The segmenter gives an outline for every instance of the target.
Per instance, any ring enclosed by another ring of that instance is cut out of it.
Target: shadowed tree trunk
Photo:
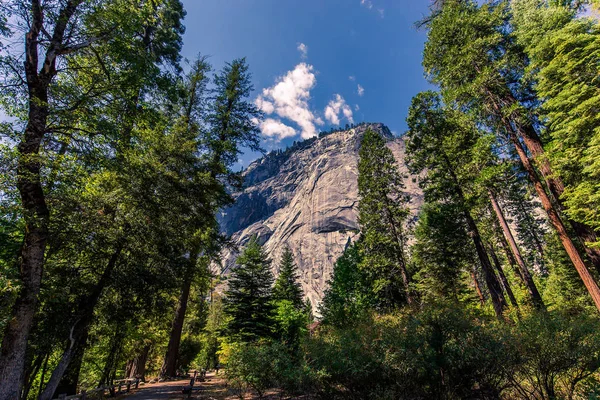
[[[543,207],[547,214],[550,222],[556,230],[560,240],[593,300],[596,307],[600,312],[600,289],[596,283],[584,262],[577,248],[571,239],[563,222],[541,182],[519,139],[513,130],[508,131],[511,140],[517,152],[522,164],[535,188]]]
[[[514,295],[511,288],[507,278],[502,268],[502,266],[493,248],[490,244],[488,247],[488,251],[495,266],[499,277],[503,287],[506,292],[509,299],[512,305],[516,308],[518,308],[518,304]]]
[[[494,210],[496,216],[502,230],[504,238],[510,247],[512,259],[517,263],[520,278],[522,279],[529,293],[529,295],[534,305],[538,308],[545,308],[542,298],[524,261],[515,239],[505,218],[505,217],[493,191],[489,190],[488,192],[490,201]]]
[[[85,351],[87,341],[89,334],[89,330],[85,330],[81,339],[81,345],[78,346],[70,363],[58,385],[53,396],[56,397],[61,394],[73,395],[77,393],[77,387],[81,368]]]
[[[40,147],[47,130],[49,85],[56,74],[56,59],[64,49],[64,39],[68,24],[82,0],[69,0],[59,12],[43,62],[39,58],[39,35],[44,29],[44,10],[40,0],[31,0],[29,30],[25,36],[25,57],[24,68],[28,94],[29,107],[27,124],[18,146],[17,171],[17,186],[20,196],[25,225],[23,242],[20,253],[20,274],[21,286],[14,304],[11,317],[4,331],[0,352],[0,399],[18,399],[21,395],[27,343],[37,306],[44,262],[44,256],[49,233],[49,213],[41,181]]]
[[[178,364],[179,349],[183,327],[192,281],[192,275],[188,274],[185,279],[173,321],[168,345],[163,364],[161,368],[160,375],[161,378],[168,378],[176,376]]]
[[[474,287],[479,299],[482,306],[486,305],[485,304],[485,298],[482,291],[478,280],[477,277],[475,268],[474,267],[471,271],[471,276],[473,281]]]
[[[138,378],[145,382],[146,365],[151,346],[146,344],[139,352],[132,361],[128,369],[127,378]]]
[[[473,242],[478,256],[485,280],[496,315],[500,320],[504,319],[503,313],[507,305],[506,299],[504,297],[502,289],[491,264],[484,245],[478,228],[468,209],[465,208],[466,202],[464,194],[458,178],[447,155],[444,154],[444,159],[447,171],[452,180],[455,192],[460,202],[463,206],[463,212],[467,226],[467,231]]]
[[[125,239],[120,239],[117,243],[116,247],[98,282],[90,294],[80,302],[78,319],[72,325],[67,346],[52,374],[44,390],[40,395],[38,400],[51,400],[63,376],[80,347],[85,347],[85,341],[82,339],[87,338],[89,329],[93,319],[94,310],[101,296],[102,292],[108,283],[111,275],[117,264],[120,255],[125,245]],[[126,227],[125,231],[127,235],[129,229]]]

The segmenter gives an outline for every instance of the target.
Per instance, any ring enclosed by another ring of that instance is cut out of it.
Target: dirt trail
[[[182,393],[182,387],[189,385],[189,380],[179,380],[145,385],[133,393],[122,398],[128,400],[181,400],[188,399],[187,395]],[[197,382],[194,388],[201,390],[194,390],[191,399],[210,399],[219,400],[232,399],[237,397],[230,397],[226,385],[226,381],[219,376],[217,376],[213,373],[208,373],[206,382]]]

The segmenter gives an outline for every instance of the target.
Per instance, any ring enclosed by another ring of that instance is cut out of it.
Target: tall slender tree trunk
[[[53,396],[54,398],[61,394],[73,395],[77,393],[77,387],[81,368],[86,347],[87,340],[89,335],[89,330],[86,329],[83,333],[80,341],[81,345],[78,345],[76,350],[70,363],[58,385]]]
[[[502,266],[497,256],[493,247],[490,244],[488,247],[488,252],[496,268],[498,275],[511,304],[518,309],[518,304],[511,288],[508,280],[502,268]]]
[[[485,298],[482,291],[478,280],[477,277],[475,268],[473,267],[471,271],[471,276],[473,281],[474,287],[479,299],[482,306],[486,305],[485,304]]]
[[[402,230],[402,227],[397,227],[392,214],[390,200],[386,193],[381,194],[385,198],[386,212],[391,230],[398,247],[396,254],[405,290],[406,298],[407,302],[409,305],[413,303],[413,295],[410,286],[411,280],[407,270],[405,252],[404,253],[405,242]]]
[[[121,253],[125,245],[125,239],[117,241],[116,247],[99,280],[89,296],[82,300],[79,307],[80,311],[79,317],[73,324],[71,328],[68,344],[52,374],[44,390],[40,395],[38,400],[51,400],[64,374],[80,347],[85,347],[85,343],[83,339],[87,337],[93,318],[94,310],[101,296],[102,292],[109,281],[112,273],[116,266]],[[126,227],[125,232],[129,231]]]
[[[484,245],[478,228],[468,209],[466,209],[466,200],[459,180],[447,155],[444,153],[444,160],[449,174],[452,180],[456,194],[461,202],[466,223],[467,223],[467,231],[472,240],[476,250],[480,263],[493,306],[495,312],[497,317],[502,320],[504,319],[504,311],[508,305],[502,291],[502,289],[491,264]]]
[[[190,273],[185,278],[178,304],[172,324],[169,342],[162,367],[160,373],[161,378],[168,378],[176,376],[178,365],[179,348],[188,301],[193,278],[192,274]]]
[[[592,298],[597,309],[600,311],[600,289],[585,264],[577,248],[571,239],[563,222],[540,180],[519,139],[511,128],[508,133],[520,159],[522,164],[535,188],[543,207],[547,214],[551,223],[555,229],[561,242]]]
[[[25,356],[28,338],[32,328],[40,290],[46,245],[49,235],[49,213],[41,180],[40,147],[47,130],[49,85],[56,74],[56,59],[63,44],[64,35],[68,24],[82,0],[69,0],[59,12],[49,45],[42,64],[38,53],[39,35],[43,31],[44,11],[40,0],[31,0],[31,18],[28,31],[25,36],[25,75],[28,91],[29,108],[27,125],[18,147],[17,172],[17,188],[20,195],[25,225],[23,242],[20,253],[20,271],[21,287],[12,310],[12,315],[4,331],[0,352],[0,399],[19,399],[21,392],[25,362]]]
[[[564,208],[562,202],[562,198],[565,188],[561,179],[553,173],[553,170],[547,157],[540,138],[533,126],[529,125],[517,125],[517,132],[532,155],[542,175],[547,182],[548,188],[553,196],[561,212]],[[576,221],[568,220],[572,227],[574,232],[580,238],[581,243],[594,266],[600,273],[600,250],[588,247],[586,242],[594,242],[598,240],[597,235],[592,228]]]
[[[468,232],[474,244],[482,269],[487,287],[492,301],[493,307],[497,317],[502,320],[504,319],[504,311],[507,306],[500,284],[495,274],[482,241],[479,231],[474,220],[469,212],[465,210],[464,213],[467,224]]]
[[[525,285],[529,293],[529,295],[534,305],[538,308],[545,308],[542,298],[524,261],[518,246],[502,210],[493,191],[488,189],[488,195],[498,221],[502,230],[504,238],[510,247],[513,259],[517,263],[519,270],[519,274]]]
[[[111,345],[108,353],[100,380],[97,386],[107,385],[111,385],[114,377],[114,371],[118,363],[120,356],[120,351],[124,337],[124,332],[118,322],[115,325],[115,330],[111,341]]]

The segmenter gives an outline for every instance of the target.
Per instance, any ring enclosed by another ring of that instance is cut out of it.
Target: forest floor
[[[163,382],[151,384],[147,384],[131,394],[124,397],[127,400],[183,400],[188,399],[187,394],[182,394],[182,387],[187,386],[190,380],[182,380]],[[199,400],[201,399],[212,400],[232,400],[240,398],[228,388],[226,380],[224,379],[223,372],[219,375],[215,375],[214,371],[207,374],[206,382],[197,382],[194,387],[201,390],[194,390],[191,398]],[[263,399],[280,399],[278,391],[269,391],[263,397]],[[252,400],[260,398],[252,393],[247,393],[244,397],[245,400]]]

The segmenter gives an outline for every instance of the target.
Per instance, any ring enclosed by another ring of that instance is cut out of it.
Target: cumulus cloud
[[[336,94],[333,100],[330,101],[326,107],[324,113],[325,118],[333,125],[340,125],[340,113],[351,123],[353,123],[353,115],[352,110],[346,103],[344,99],[340,94]]]
[[[358,95],[362,97],[363,95],[365,90],[364,89],[359,83],[357,86],[357,91]]]
[[[297,47],[297,49],[301,54],[301,58],[306,60],[308,51],[308,46],[303,43],[299,43]]]
[[[268,118],[261,122],[259,126],[263,134],[267,137],[275,139],[277,142],[285,138],[295,136],[297,133],[295,129],[279,121],[272,118]]]
[[[265,88],[256,100],[256,104],[265,114],[270,115],[274,113],[280,117],[288,119],[297,124],[301,129],[301,136],[305,139],[316,135],[316,131],[315,124],[321,124],[324,122],[312,112],[309,107],[308,102],[310,98],[310,91],[316,86],[316,79],[313,66],[305,63],[299,63],[293,70],[289,71],[283,76],[278,78],[275,84],[269,88]]]

